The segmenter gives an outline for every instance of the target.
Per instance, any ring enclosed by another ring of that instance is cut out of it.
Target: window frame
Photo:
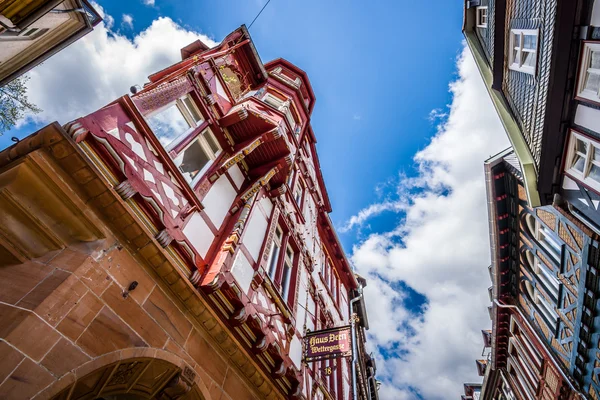
[[[594,95],[593,91],[585,89],[585,83],[589,70],[594,68],[587,67],[591,61],[591,56],[594,51],[600,53],[600,42],[595,42],[585,41],[584,40],[578,65],[578,71],[576,91],[576,98],[588,100],[598,104],[600,101],[600,87]],[[597,69],[597,75],[600,75],[600,69]]]
[[[298,116],[294,105],[292,99],[286,97],[285,101],[279,97],[271,92],[267,91],[262,97],[262,101],[273,108],[284,114],[285,117],[290,126],[293,133],[297,137],[299,133],[300,122],[300,118]],[[287,101],[288,104],[287,107],[283,108]]]
[[[480,6],[476,7],[476,26],[480,28],[487,28],[488,26],[488,7],[486,6]],[[479,12],[484,12],[484,20],[482,23],[482,16]]]
[[[206,127],[189,141],[184,147],[171,156],[173,162],[190,186],[194,188],[210,168],[223,152],[221,146],[210,128]],[[185,151],[197,142],[210,160],[201,168],[191,180],[186,177],[185,172],[181,170],[180,165],[176,161],[179,157],[183,157]],[[214,142],[218,147],[218,151],[214,152],[206,137],[207,133],[213,137]]]
[[[539,49],[539,30],[535,29],[511,29],[509,33],[509,49],[508,58],[509,60],[508,65],[509,69],[520,72],[526,73],[532,75],[536,75]],[[524,48],[524,36],[536,36],[536,45],[534,50]],[[524,52],[535,54],[535,61],[533,66],[529,66],[523,65],[523,58],[522,56]],[[518,49],[519,53],[519,60],[515,61],[513,51]],[[515,46],[515,36],[519,34],[519,46]]]
[[[200,110],[190,92],[189,92],[165,105],[154,110],[144,116],[146,122],[160,143],[159,137],[154,130],[150,122],[150,118],[165,111],[170,107],[175,106],[189,126],[185,131],[178,134],[167,146],[163,146],[167,152],[173,151],[174,150],[191,135],[194,130],[203,125],[207,120]],[[196,121],[192,114],[193,110],[201,119],[200,121]],[[188,100],[192,107],[192,112],[184,100]],[[183,150],[182,148],[178,153]]]
[[[594,149],[598,149],[600,153],[600,144],[592,139],[574,130],[570,130],[568,143],[567,156],[565,159],[564,172],[573,178],[585,184],[597,192],[600,192],[600,181],[595,180],[589,176],[593,164],[599,168],[600,168],[600,161],[593,161]],[[575,156],[584,156],[576,149],[577,139],[587,144],[588,148],[584,158],[584,165],[583,172],[574,168],[575,160]]]

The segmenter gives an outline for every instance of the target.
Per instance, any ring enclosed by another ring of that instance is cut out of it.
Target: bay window
[[[600,191],[600,144],[593,141],[584,136],[572,131],[570,135],[566,161],[565,170],[576,179],[586,184],[599,191]]]
[[[145,117],[148,124],[159,141],[172,157],[174,163],[191,186],[197,183],[216,158],[221,154],[222,150],[217,140],[211,130],[207,128],[198,133],[197,129],[205,122],[191,95],[185,95],[153,112]]]
[[[510,33],[509,62],[509,67],[510,69],[531,74],[535,74],[537,59],[538,35],[538,30],[529,30],[513,29]]]
[[[577,84],[577,96],[585,98],[596,102],[600,102],[600,43],[584,43],[579,69],[579,78]]]

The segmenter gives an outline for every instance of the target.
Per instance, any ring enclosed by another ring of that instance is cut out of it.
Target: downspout
[[[357,387],[357,364],[358,360],[357,355],[357,347],[356,340],[357,342],[356,325],[356,316],[353,310],[353,305],[362,298],[362,286],[358,285],[358,291],[359,295],[354,298],[350,300],[349,304],[350,318],[351,327],[352,345],[352,362],[351,366],[352,372],[352,380],[353,400],[358,400]]]
[[[377,383],[374,376],[373,375],[369,377],[368,381],[372,381],[373,383],[373,389],[375,392],[375,399],[378,399],[377,388]],[[369,396],[369,400],[373,400],[373,392],[371,392],[371,387],[372,386],[368,385]]]
[[[500,303],[497,299],[494,299],[493,303],[497,305],[498,307],[503,308],[515,309],[521,319],[527,326],[531,332],[535,332],[528,319],[523,315],[521,311],[517,306]],[[583,394],[578,390],[577,390],[571,382],[570,378],[565,374],[560,365],[559,366],[552,356],[550,357],[551,361],[567,383],[568,383],[572,390],[584,399],[587,397]],[[545,345],[547,344],[542,341]]]

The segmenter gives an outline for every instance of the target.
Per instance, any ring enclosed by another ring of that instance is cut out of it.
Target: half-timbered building
[[[245,27],[240,27],[212,49],[198,40],[181,50],[181,61],[150,76],[147,84],[131,96],[122,96],[100,110],[61,126],[55,122],[0,153],[0,356],[11,365],[0,372],[0,392],[11,398],[30,397],[69,399],[123,395],[145,398],[254,399],[350,399],[353,366],[347,357],[310,363],[303,362],[303,333],[348,324],[352,313],[362,329],[369,329],[364,304],[350,308],[350,299],[361,298],[361,287],[352,271],[328,215],[331,205],[320,169],[310,117],[316,101],[306,73],[286,60],[279,59],[263,64]],[[360,381],[369,386],[370,374]],[[370,365],[357,359],[356,365]]]
[[[493,323],[490,340],[491,353],[486,368],[486,376],[500,370],[501,379],[493,379],[495,388],[487,391],[485,381],[482,398],[492,398],[493,393],[502,393],[500,386],[507,384],[518,399],[575,398],[583,393],[592,398],[597,398],[598,388],[597,366],[600,362],[598,355],[598,330],[594,322],[598,318],[597,301],[598,236],[567,211],[563,203],[533,208],[529,206],[518,159],[510,148],[485,162],[492,260],[490,274],[492,281],[490,315]]]

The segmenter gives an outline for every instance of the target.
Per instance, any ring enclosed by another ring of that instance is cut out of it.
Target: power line
[[[254,19],[250,24],[248,27],[248,31],[251,28],[255,21],[256,21],[263,11],[267,6],[270,2],[272,0],[268,0],[266,3],[258,13]]]

